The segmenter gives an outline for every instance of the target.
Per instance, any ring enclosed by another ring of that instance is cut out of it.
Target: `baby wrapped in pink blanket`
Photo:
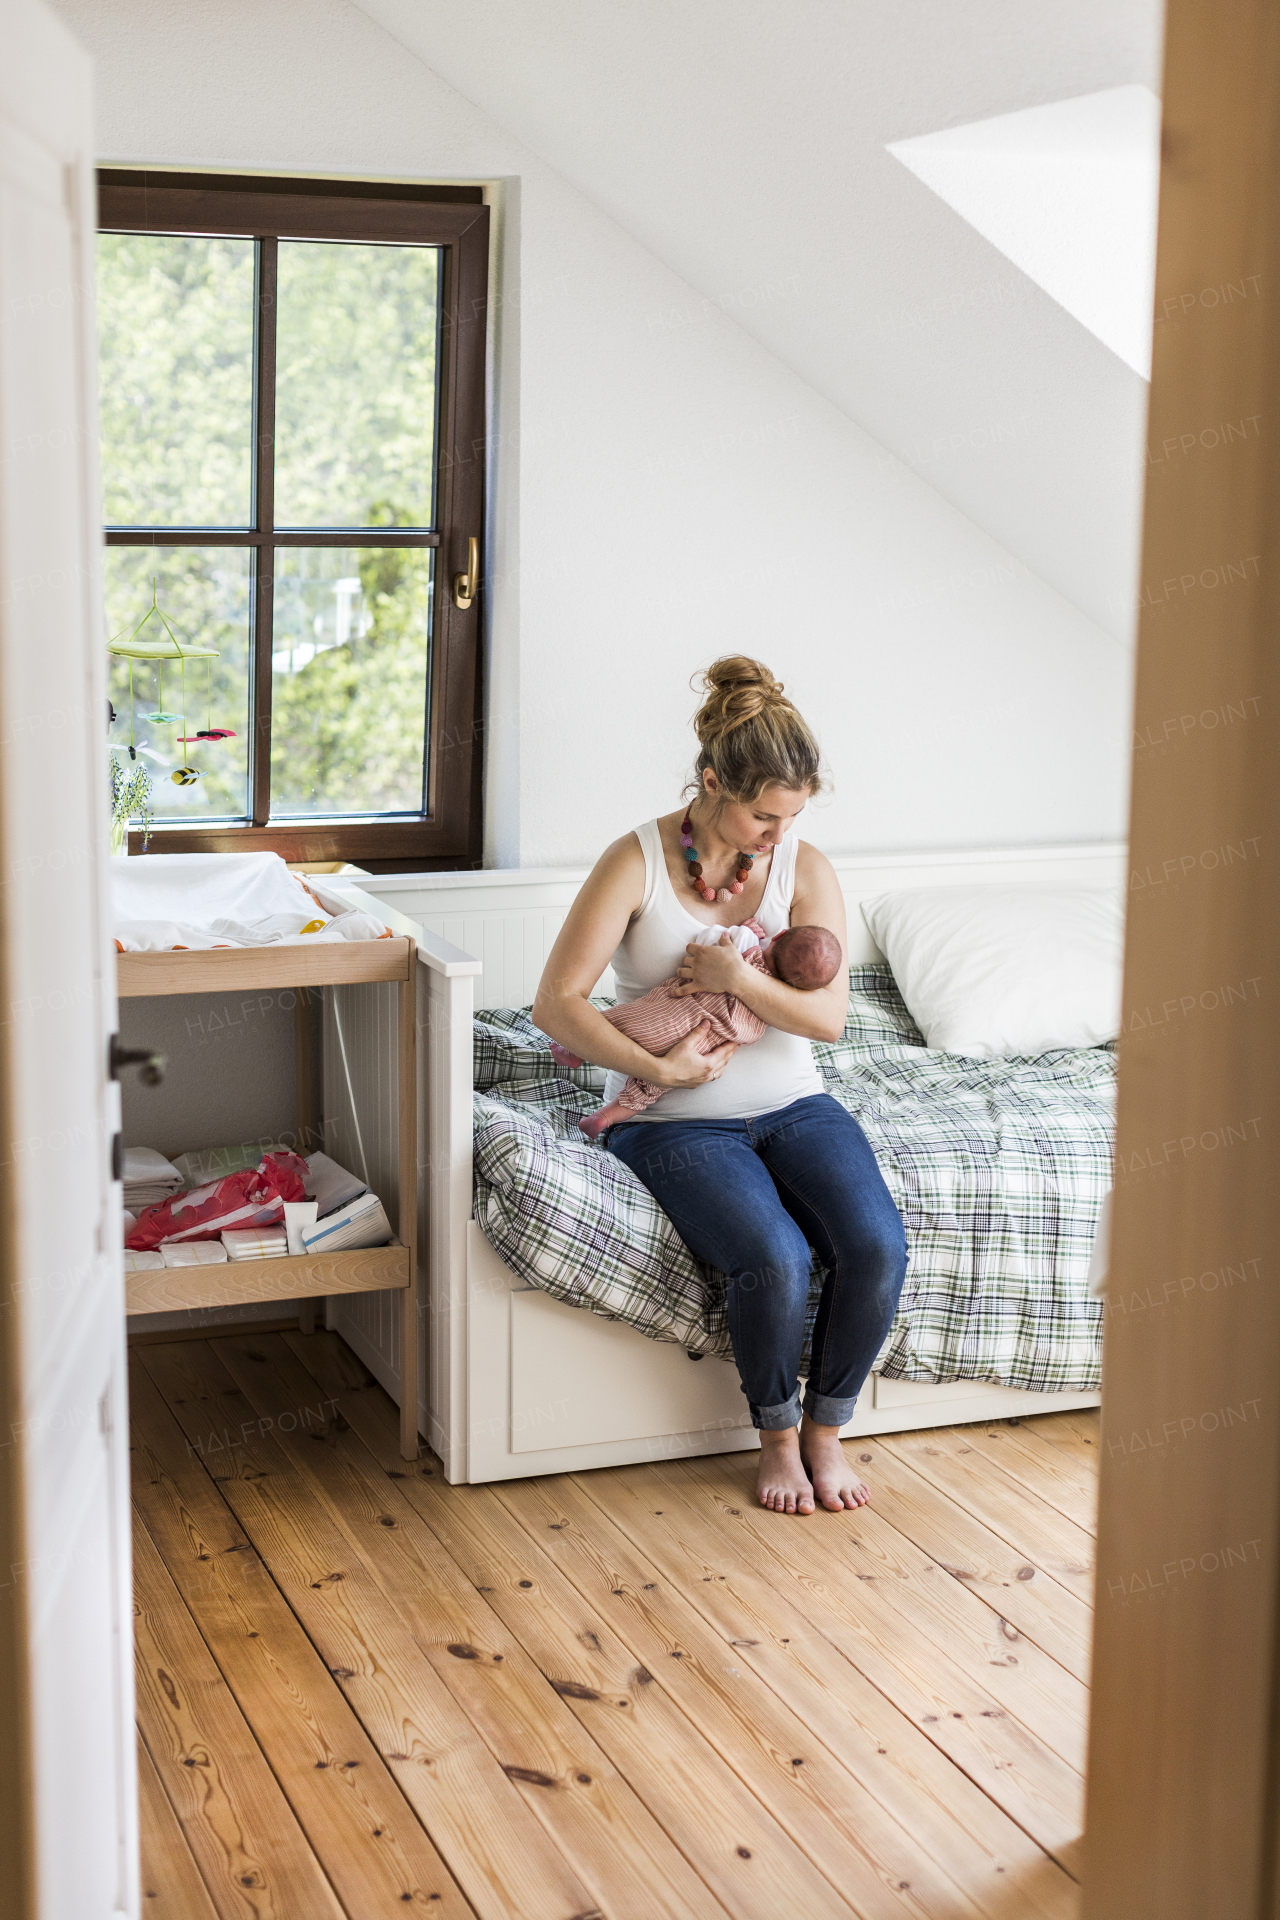
[[[607,1009],[603,1017],[658,1058],[699,1027],[703,1029],[698,1051],[706,1054],[725,1043],[752,1044],[766,1032],[765,1023],[734,994],[707,991],[675,997],[672,990],[682,983],[675,974],[636,1000]],[[752,919],[732,928],[707,927],[694,944],[717,945],[726,932],[747,963],[804,992],[827,986],[839,970],[842,958],[839,942],[827,928],[797,925],[770,939],[758,922]],[[614,1101],[578,1122],[586,1136],[594,1139],[612,1125],[629,1120],[659,1099],[667,1089],[632,1075]],[[553,1040],[550,1051],[561,1065],[579,1067],[583,1061]]]

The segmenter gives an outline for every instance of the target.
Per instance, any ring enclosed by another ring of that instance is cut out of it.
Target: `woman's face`
[[[727,799],[715,820],[716,831],[726,841],[743,852],[763,854],[780,843],[811,797],[807,790],[792,790],[773,786],[765,789],[755,802],[743,803]],[[713,805],[722,798],[714,773],[709,772],[704,776],[707,794]]]

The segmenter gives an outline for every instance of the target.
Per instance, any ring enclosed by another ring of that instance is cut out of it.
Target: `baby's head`
[[[765,956],[767,967],[779,978],[796,989],[807,991],[823,988],[834,980],[842,965],[841,944],[830,931],[818,926],[802,925],[788,928],[769,943]]]

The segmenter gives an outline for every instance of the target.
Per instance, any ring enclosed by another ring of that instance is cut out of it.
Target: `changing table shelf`
[[[119,953],[117,957],[117,991],[120,998],[244,990],[293,988],[381,981],[404,981],[412,978],[411,941],[405,937],[364,941],[330,942],[308,947],[300,942],[259,948]]]
[[[122,998],[322,987],[387,982],[398,983],[398,1240],[382,1247],[184,1268],[152,1270],[125,1275],[126,1315],[236,1306],[291,1299],[298,1302],[309,1327],[310,1302],[322,1295],[391,1290],[399,1291],[400,1444],[405,1459],[417,1457],[419,1328],[415,1256],[417,1205],[417,927],[382,904],[353,893],[351,899],[399,931],[377,939],[317,943],[285,942],[259,948],[190,949],[117,954],[117,993]]]
[[[398,1241],[377,1248],[216,1264],[209,1266],[154,1269],[125,1274],[126,1314],[131,1315],[199,1308],[242,1306],[268,1300],[306,1299],[325,1294],[407,1288],[411,1278],[409,1249]]]

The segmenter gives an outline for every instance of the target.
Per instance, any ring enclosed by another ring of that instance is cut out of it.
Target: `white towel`
[[[165,1267],[176,1268],[203,1266],[226,1263],[229,1256],[220,1241],[195,1241],[162,1243],[159,1249]]]
[[[126,1184],[159,1184],[176,1186],[181,1185],[181,1177],[170,1162],[156,1150],[146,1147],[134,1147],[124,1149],[122,1176]]]
[[[258,1229],[231,1229],[222,1235],[222,1243],[229,1258],[232,1262],[284,1257],[288,1251],[286,1231],[283,1226]]]
[[[115,937],[122,951],[253,947],[284,942],[309,944],[390,937],[386,924],[337,895],[321,900],[319,891],[290,871],[275,853],[151,855],[144,859],[114,861],[111,883]]]
[[[122,1173],[125,1205],[135,1216],[148,1207],[161,1204],[183,1188],[182,1174],[156,1150],[146,1147],[137,1147],[124,1150]]]
[[[180,1192],[182,1188],[158,1187],[125,1187],[124,1197],[130,1211],[137,1215],[152,1207],[158,1206],[173,1198],[176,1193]]]

